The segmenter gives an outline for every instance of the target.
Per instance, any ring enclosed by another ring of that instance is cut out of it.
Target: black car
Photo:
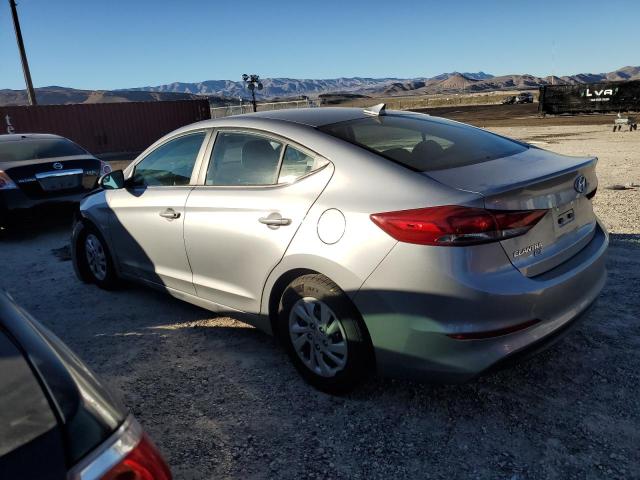
[[[72,204],[79,201],[85,193],[95,188],[99,177],[111,171],[109,164],[98,159],[77,144],[66,138],[50,134],[0,134],[0,226],[5,226],[16,220],[20,220],[25,211],[33,211],[34,207],[43,207],[64,204]]]
[[[156,448],[133,417],[81,361],[54,335],[13,302],[8,296],[0,291],[0,479],[77,480],[107,480],[144,479],[169,480],[171,476],[169,469]]]

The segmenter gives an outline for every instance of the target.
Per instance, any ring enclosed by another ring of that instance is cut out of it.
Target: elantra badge
[[[584,175],[580,175],[575,179],[574,184],[574,188],[576,192],[580,193],[584,193],[587,187],[587,181],[585,176]]]
[[[516,258],[521,257],[527,255],[527,256],[532,254],[535,256],[541,255],[543,246],[541,241],[527,246],[521,249],[515,250],[513,253],[513,257]]]
[[[54,162],[56,163],[53,163],[53,168],[57,170],[59,170],[63,168],[63,167],[62,163],[58,162]]]

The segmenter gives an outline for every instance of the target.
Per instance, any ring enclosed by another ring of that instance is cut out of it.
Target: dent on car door
[[[208,165],[204,185],[195,187],[187,201],[185,224],[185,243],[189,260],[193,271],[193,280],[198,296],[235,310],[258,312],[263,287],[269,273],[282,258],[290,242],[309,209],[331,178],[333,167],[328,161],[299,146],[289,145],[284,141],[260,134],[234,131],[221,131],[217,135]]]
[[[114,253],[123,272],[149,281],[188,293],[195,293],[184,245],[183,234],[184,210],[186,201],[192,188],[191,178],[208,132],[200,131],[182,135],[167,141],[148,154],[137,164],[124,189],[107,191],[107,199],[111,212],[110,229]]]

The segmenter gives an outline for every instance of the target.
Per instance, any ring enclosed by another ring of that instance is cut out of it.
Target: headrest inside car
[[[276,168],[279,158],[279,150],[274,150],[269,141],[262,139],[249,141],[242,147],[242,165],[244,169],[255,171],[271,170]]]

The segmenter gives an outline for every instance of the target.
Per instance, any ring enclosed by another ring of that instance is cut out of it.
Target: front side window
[[[459,167],[482,162],[523,152],[528,148],[519,143],[479,129],[442,119],[431,118],[427,116],[389,115],[355,120],[326,125],[319,130],[375,152],[389,159],[420,172]]]
[[[248,133],[230,132],[220,132],[217,136],[209,164],[205,185],[231,186],[254,185],[270,185],[275,184],[278,176],[279,163],[283,144],[263,136]]]
[[[136,165],[132,181],[135,186],[182,186],[189,185],[196,159],[205,137],[205,131],[192,134],[185,135],[164,144],[152,152]]]

